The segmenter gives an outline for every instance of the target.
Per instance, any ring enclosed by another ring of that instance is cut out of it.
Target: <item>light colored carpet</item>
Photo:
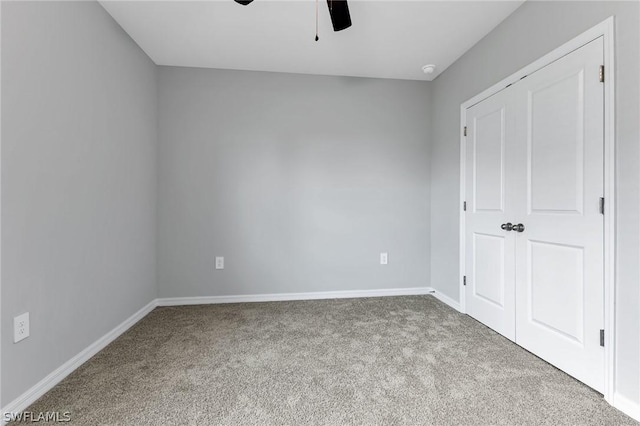
[[[531,425],[555,424],[636,424],[630,419],[607,404],[600,395],[467,316],[458,313],[431,296],[397,297],[194,306],[158,308],[31,406],[28,411],[71,411],[72,424],[165,425],[169,424],[218,425],[320,425],[524,424]]]

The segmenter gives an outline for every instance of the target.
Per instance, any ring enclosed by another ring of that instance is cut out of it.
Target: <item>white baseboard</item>
[[[157,301],[153,300],[130,317],[103,336],[48,375],[35,385],[11,402],[2,408],[2,419],[0,419],[0,424],[5,424],[5,413],[18,413],[23,411],[39,398],[51,389],[84,363],[143,318],[157,306]]]
[[[461,307],[459,302],[437,291],[435,291],[433,295],[435,297],[441,301],[459,312],[461,312]]]
[[[612,405],[616,408],[635,420],[640,422],[640,403],[636,401],[633,401],[615,392],[613,396],[613,401]]]
[[[434,294],[434,290],[429,287],[414,287],[412,288],[384,289],[368,290],[331,291],[323,292],[283,293],[242,295],[214,296],[192,297],[161,298],[157,300],[159,306],[174,306],[185,305],[208,304],[238,303],[304,300],[376,297],[393,296]]]

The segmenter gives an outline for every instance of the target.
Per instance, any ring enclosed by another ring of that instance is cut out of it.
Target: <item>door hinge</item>
[[[600,332],[600,346],[604,347],[605,345],[605,338],[604,329],[601,329]]]
[[[599,68],[599,80],[600,82],[604,82],[605,80],[605,69],[604,65],[601,65]]]
[[[463,203],[463,211],[466,211],[467,209],[467,204],[465,200]]]
[[[463,276],[463,286],[466,286],[466,276]]]
[[[599,201],[599,207],[600,213],[604,215],[605,212],[604,208],[605,204],[605,200],[602,196]]]
[[[463,133],[466,138],[467,135],[467,126],[464,126]]]

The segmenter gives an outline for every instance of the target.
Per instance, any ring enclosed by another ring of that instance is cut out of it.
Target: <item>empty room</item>
[[[640,423],[640,1],[276,0],[0,1],[0,403],[2,424],[154,425],[632,425]]]

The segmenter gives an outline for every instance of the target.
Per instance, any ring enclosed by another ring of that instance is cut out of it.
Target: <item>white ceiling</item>
[[[326,0],[319,1],[319,41],[315,42],[315,0],[286,1],[270,0],[256,0],[248,6],[239,5],[232,0],[211,1],[100,1],[103,6],[156,64],[163,65],[330,75],[371,77],[431,81],[525,1],[382,1],[350,0],[349,5],[353,26],[341,32],[332,32]],[[427,64],[437,64],[436,72],[428,77],[420,69]]]

